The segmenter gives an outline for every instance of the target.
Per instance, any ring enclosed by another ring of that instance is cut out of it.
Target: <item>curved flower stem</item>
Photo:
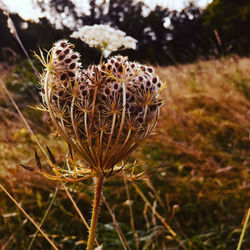
[[[93,208],[91,221],[91,225],[90,227],[88,241],[87,246],[87,250],[93,250],[93,244],[95,240],[97,223],[98,219],[98,215],[99,211],[101,194],[102,187],[104,176],[99,176],[97,177],[96,178],[95,196],[94,199]]]

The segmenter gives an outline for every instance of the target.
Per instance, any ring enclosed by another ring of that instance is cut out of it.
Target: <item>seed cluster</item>
[[[80,55],[73,51],[73,45],[64,40],[56,43],[53,48],[51,54],[52,66],[53,70],[49,74],[48,84],[44,87],[43,96],[44,103],[60,128],[82,153],[83,160],[91,167],[99,169],[105,172],[109,170],[135,149],[143,139],[151,133],[157,122],[162,101],[159,96],[162,89],[163,85],[155,73],[153,68],[133,62],[128,61],[126,57],[118,56],[112,57],[105,63],[90,66],[86,69],[82,69],[79,61]]]

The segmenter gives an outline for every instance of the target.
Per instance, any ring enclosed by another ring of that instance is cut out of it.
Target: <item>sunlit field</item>
[[[134,151],[127,161],[132,163],[136,160],[139,165],[135,171],[145,171],[145,179],[131,182],[116,176],[108,178],[104,181],[102,204],[98,222],[97,239],[99,245],[103,245],[104,249],[236,249],[239,241],[250,198],[249,177],[250,83],[250,58],[230,56],[206,61],[199,60],[195,63],[155,68],[162,81],[167,81],[167,87],[162,93],[165,103],[161,109],[159,121],[153,134]],[[20,165],[36,166],[34,153],[36,149],[42,164],[47,164],[35,140],[35,136],[44,149],[48,146],[55,157],[58,165],[64,161],[67,145],[58,134],[50,122],[48,114],[31,108],[39,104],[40,100],[37,77],[26,59],[2,62],[0,68],[1,77],[0,94],[0,182],[26,212],[38,225],[44,220],[41,228],[59,249],[83,249],[87,242],[88,231],[68,194],[69,193],[87,221],[90,222],[93,194],[93,184],[91,179],[74,183],[65,183],[49,180],[42,176],[23,169]],[[0,188],[0,249],[51,249],[50,244],[39,231],[35,236],[36,228],[5,193]],[[15,108],[8,94],[12,96],[35,135],[32,135]],[[245,234],[242,249],[250,249],[249,229]],[[38,60],[32,59],[38,68]]]

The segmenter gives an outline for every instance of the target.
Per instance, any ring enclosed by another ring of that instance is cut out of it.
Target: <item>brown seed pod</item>
[[[152,68],[135,62],[128,61],[127,57],[117,56],[110,58],[107,62],[100,65],[91,65],[86,69],[81,69],[81,65],[79,61],[80,55],[72,50],[73,45],[65,41],[58,41],[54,46],[51,52],[52,69],[45,69],[46,73],[43,82],[45,90],[43,94],[44,105],[47,107],[53,124],[61,135],[87,166],[98,175],[103,175],[108,176],[112,171],[112,174],[118,171],[115,166],[131,153],[147,136],[151,134],[158,120],[160,108],[162,102],[159,98],[160,93],[164,85],[160,81]],[[80,167],[78,173],[82,172]]]

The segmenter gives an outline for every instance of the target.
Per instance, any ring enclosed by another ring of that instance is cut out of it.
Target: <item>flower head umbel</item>
[[[98,24],[91,26],[88,25],[84,26],[80,29],[72,33],[71,37],[80,39],[91,47],[97,48],[101,50],[104,55],[104,57],[108,57],[112,52],[116,51],[121,48],[127,48],[136,49],[136,44],[137,40],[129,36],[126,36],[126,33],[120,30],[115,29],[111,27],[108,25],[96,25]]]
[[[164,86],[155,73],[153,68],[134,62],[128,61],[126,57],[118,56],[109,58],[106,63],[102,63],[98,65],[91,65],[86,69],[81,69],[80,55],[73,51],[73,46],[67,40],[56,42],[48,54],[47,63],[42,55],[40,59],[46,68],[41,78],[43,103],[44,107],[49,113],[52,122],[58,132],[68,144],[70,149],[70,156],[65,167],[58,167],[53,159],[51,165],[52,173],[48,173],[40,168],[38,172],[52,179],[62,179],[71,181],[80,180],[93,176],[109,176],[129,167],[130,165],[118,164],[133,151],[147,136],[151,134],[157,122],[161,104],[160,93]],[[54,158],[49,150],[50,157]]]

